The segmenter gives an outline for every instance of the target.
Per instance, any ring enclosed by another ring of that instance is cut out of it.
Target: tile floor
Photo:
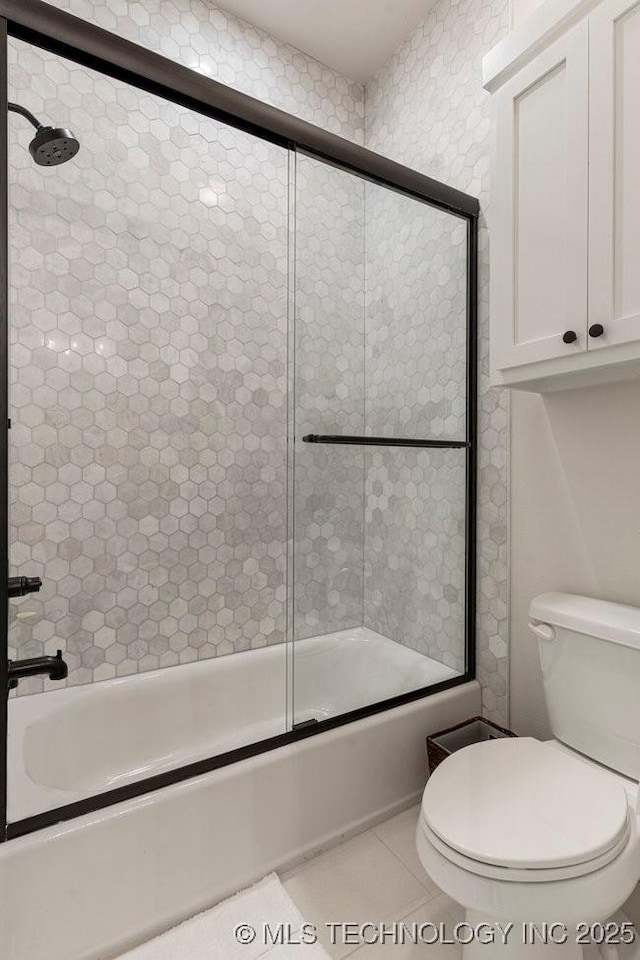
[[[445,924],[453,926],[464,919],[463,909],[439,890],[426,874],[417,857],[414,838],[419,806],[410,809],[282,874],[280,879],[307,922],[315,925],[321,942],[331,957],[340,960],[347,957],[357,960],[369,960],[394,951],[396,960],[424,960],[426,950],[431,960],[458,960],[462,949],[453,945],[395,944],[389,943],[366,945],[333,944],[326,923],[385,924],[396,922]]]

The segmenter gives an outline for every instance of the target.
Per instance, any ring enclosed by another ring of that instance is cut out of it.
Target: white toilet
[[[554,740],[543,742],[530,738],[500,739],[472,745],[450,756],[432,775],[425,790],[416,834],[417,852],[426,871],[444,892],[464,906],[470,929],[486,922],[496,935],[489,949],[476,937],[463,948],[465,959],[477,956],[531,957],[542,950],[549,956],[589,957],[596,947],[577,944],[575,925],[607,921],[622,905],[640,880],[638,785],[640,778],[640,609],[568,594],[547,594],[534,599],[530,609],[530,627],[538,640],[546,701]],[[613,942],[596,949],[609,960],[618,956],[638,956],[639,942],[632,951]],[[627,939],[629,929],[618,938],[610,927],[608,939]],[[501,936],[507,922],[515,924],[507,937]]]

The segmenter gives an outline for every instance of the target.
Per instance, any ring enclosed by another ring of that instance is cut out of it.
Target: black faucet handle
[[[49,679],[55,681],[66,679],[68,676],[68,665],[63,659],[62,649],[58,649],[49,673]]]
[[[8,596],[11,598],[24,596],[28,594],[39,592],[42,586],[42,581],[40,577],[13,577],[8,579]]]

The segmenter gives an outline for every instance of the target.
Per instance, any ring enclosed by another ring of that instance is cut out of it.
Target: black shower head
[[[37,164],[45,166],[51,166],[63,163],[73,158],[78,152],[80,144],[70,131],[64,128],[56,128],[42,125],[29,145],[30,153]]]
[[[57,128],[42,125],[30,111],[18,104],[9,102],[8,107],[9,111],[14,112],[26,118],[36,129],[36,134],[29,146],[30,153],[37,164],[44,166],[55,166],[73,158],[78,152],[80,145],[78,141],[70,131],[64,128]]]

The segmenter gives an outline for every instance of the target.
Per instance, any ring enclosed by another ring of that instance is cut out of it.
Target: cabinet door
[[[597,337],[589,336],[589,350],[640,339],[640,0],[604,0],[590,18],[590,241],[589,323],[602,325],[604,333]]]
[[[588,24],[583,21],[506,83],[496,96],[497,132],[491,224],[492,267],[491,288],[492,366],[497,370],[584,351],[586,344],[587,308],[588,201]],[[578,336],[573,342],[563,342],[563,334],[573,330]]]

